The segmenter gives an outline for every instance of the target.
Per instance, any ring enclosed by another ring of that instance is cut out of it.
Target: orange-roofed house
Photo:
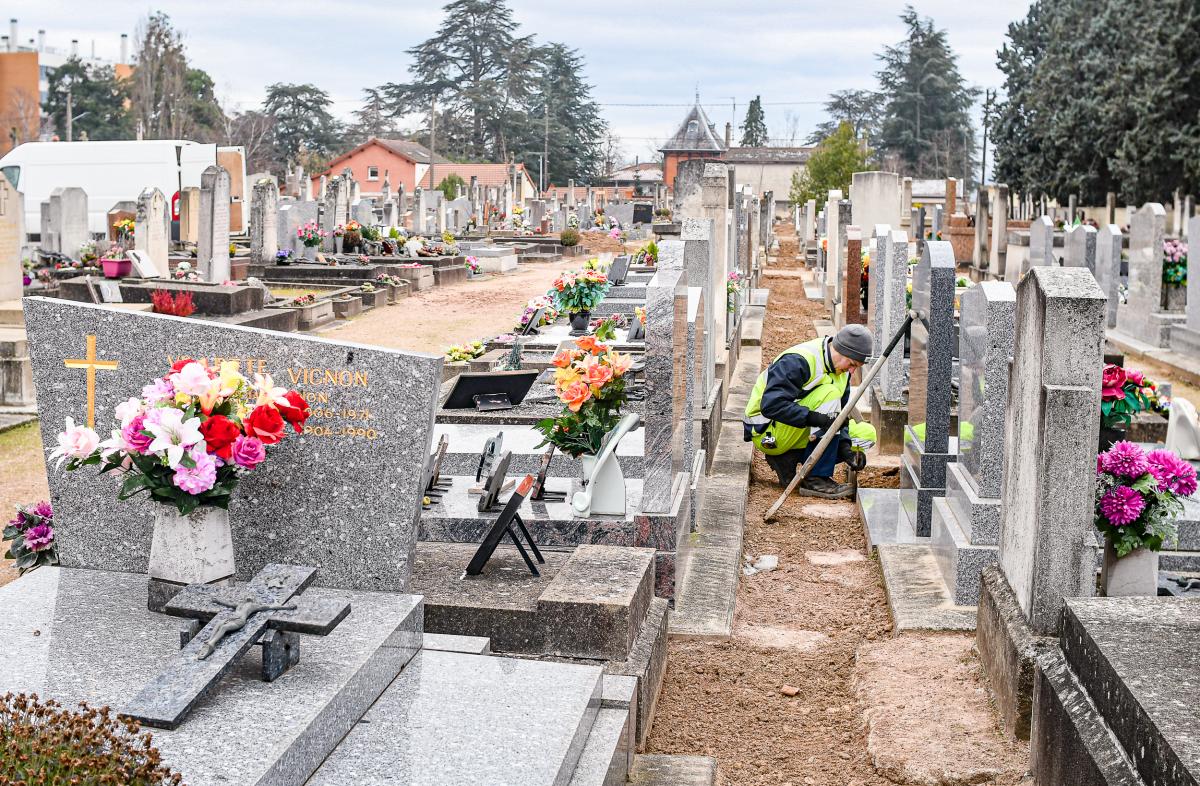
[[[467,163],[439,162],[434,168],[433,176],[438,184],[452,173],[457,175],[464,181],[465,187],[469,187],[472,177],[476,177],[480,187],[492,186],[501,187],[509,177],[509,165],[501,163],[485,163],[475,164]],[[518,201],[535,198],[537,194],[536,186],[523,164],[515,164],[516,188],[514,195]],[[427,172],[421,184],[423,188],[429,188],[431,183]]]
[[[419,181],[427,181],[431,161],[431,153],[425,146],[408,140],[372,138],[332,160],[326,170],[312,175],[313,195],[319,194],[321,175],[331,176],[342,173],[348,167],[359,184],[361,197],[372,197],[381,195],[385,176],[388,178],[393,195],[402,184],[407,193],[412,194]],[[440,170],[442,164],[451,164],[449,160],[440,156],[432,156],[435,170]],[[440,180],[444,175],[439,171],[435,175]]]

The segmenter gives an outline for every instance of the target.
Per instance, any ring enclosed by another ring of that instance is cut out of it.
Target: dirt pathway
[[[777,784],[828,786],[871,786],[910,781],[904,776],[892,781],[880,775],[871,755],[879,756],[876,744],[869,749],[861,701],[856,695],[856,661],[875,647],[887,648],[895,640],[877,562],[866,558],[863,526],[852,501],[791,500],[784,506],[775,524],[763,524],[762,515],[780,493],[776,478],[760,455],[755,455],[747,505],[744,547],[746,556],[778,555],[778,570],[740,578],[733,638],[726,643],[670,641],[667,672],[647,752],[708,755],[716,757],[728,783],[742,786]],[[763,337],[763,356],[766,362],[784,348],[815,336],[812,319],[826,317],[821,304],[806,299],[800,279],[773,278]],[[969,636],[928,637],[915,645],[959,653],[970,650]],[[863,486],[896,487],[897,469],[869,469],[859,477]],[[929,697],[925,704],[953,703],[957,692],[981,690],[977,680],[968,685],[946,680],[950,695]],[[983,722],[961,731],[968,741],[996,737],[985,710]],[[795,238],[781,237],[781,259],[792,255],[794,259],[772,267],[797,268]],[[1003,750],[1004,764],[1023,770],[1023,752]],[[909,733],[917,740],[930,740],[929,715]],[[993,783],[1014,783],[1010,774],[1000,773]]]

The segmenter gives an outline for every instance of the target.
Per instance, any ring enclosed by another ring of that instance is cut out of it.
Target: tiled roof
[[[377,142],[393,152],[417,163],[426,164],[430,162],[430,150],[419,143],[410,140],[373,138],[373,141]],[[449,159],[437,154],[434,158],[435,164],[450,163]]]
[[[806,164],[814,148],[810,147],[731,147],[726,153],[722,160],[731,163],[762,164]]]
[[[700,105],[696,104],[690,111],[675,134],[658,149],[662,152],[675,152],[703,151],[720,152],[725,150],[724,144],[718,137],[711,123]]]
[[[501,163],[490,163],[468,164],[445,161],[438,161],[435,168],[435,176],[439,182],[452,173],[456,174],[464,180],[469,186],[472,176],[477,177],[480,186],[502,186],[508,179],[508,165]],[[524,164],[516,164],[516,170],[524,172]]]

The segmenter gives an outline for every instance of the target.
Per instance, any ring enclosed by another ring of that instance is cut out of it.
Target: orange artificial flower
[[[633,359],[631,355],[627,354],[623,355],[615,351],[609,353],[607,358],[608,364],[611,369],[615,377],[620,377],[627,373],[633,364]]]
[[[571,355],[570,351],[564,350],[563,352],[556,354],[552,360],[552,364],[559,369],[566,368],[570,365],[573,359]]]
[[[559,395],[560,399],[565,403],[571,412],[577,413],[583,404],[592,397],[592,390],[588,385],[581,381],[577,381],[572,383],[564,390]]]
[[[613,370],[608,366],[601,363],[589,363],[585,369],[586,379],[589,384],[598,388],[601,387],[613,378]]]
[[[594,355],[599,355],[608,350],[607,346],[597,342],[594,336],[589,335],[578,339],[576,343],[579,348],[588,352]]]

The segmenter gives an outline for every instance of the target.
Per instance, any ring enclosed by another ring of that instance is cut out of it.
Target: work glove
[[[862,451],[854,450],[852,443],[847,440],[843,440],[839,443],[838,452],[838,461],[845,463],[854,471],[862,471],[866,466],[866,455]]]
[[[835,422],[835,417],[820,412],[815,410],[810,410],[806,419],[806,424],[810,427],[818,428],[822,430],[826,430]]]

